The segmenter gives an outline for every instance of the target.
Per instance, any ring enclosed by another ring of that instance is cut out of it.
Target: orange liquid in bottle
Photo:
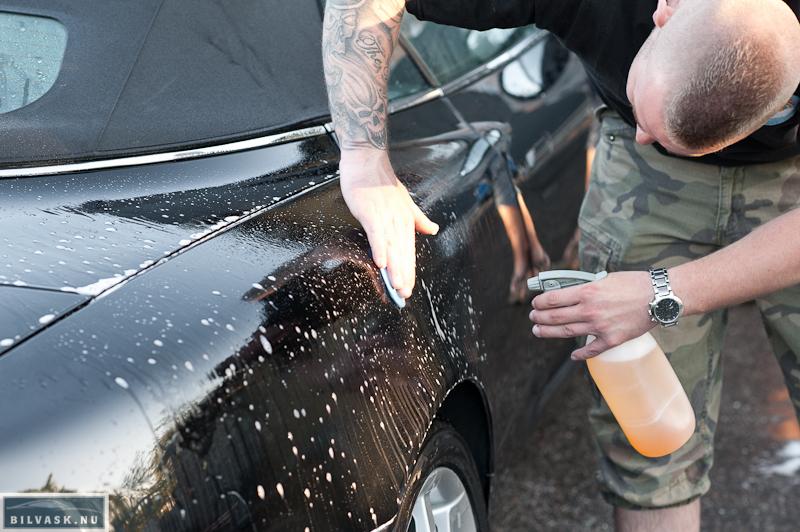
[[[685,392],[667,358],[650,333],[646,333],[640,337],[631,340],[609,350],[587,361],[589,371],[612,412],[631,445],[641,454],[648,457],[660,457],[674,452],[689,440],[695,429],[695,415]]]

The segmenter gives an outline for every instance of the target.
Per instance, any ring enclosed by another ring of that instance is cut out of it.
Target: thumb
[[[437,234],[439,230],[439,226],[428,218],[416,204],[412,202],[412,207],[416,231],[423,234],[433,235]]]

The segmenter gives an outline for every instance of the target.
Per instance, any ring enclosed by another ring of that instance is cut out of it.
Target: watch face
[[[674,299],[670,298],[666,298],[661,300],[655,305],[654,312],[656,318],[662,322],[671,322],[677,320],[681,309],[679,303]]]

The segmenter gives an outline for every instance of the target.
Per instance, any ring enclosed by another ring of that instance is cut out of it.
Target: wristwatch
[[[672,291],[669,281],[667,270],[663,268],[652,269],[652,267],[649,271],[653,287],[655,294],[653,299],[649,304],[648,312],[652,321],[660,324],[665,327],[670,327],[676,325],[683,310],[683,302]]]

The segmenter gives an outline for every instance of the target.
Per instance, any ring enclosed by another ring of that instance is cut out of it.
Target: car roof
[[[251,137],[321,121],[328,115],[320,48],[322,15],[317,0],[276,1],[244,0],[183,2],[179,0],[0,0],[0,11],[54,18],[66,27],[67,41],[63,62],[54,86],[38,100],[0,116],[0,166],[12,167],[54,162],[79,161],[174,150]],[[4,41],[14,37],[0,37],[0,53]]]

